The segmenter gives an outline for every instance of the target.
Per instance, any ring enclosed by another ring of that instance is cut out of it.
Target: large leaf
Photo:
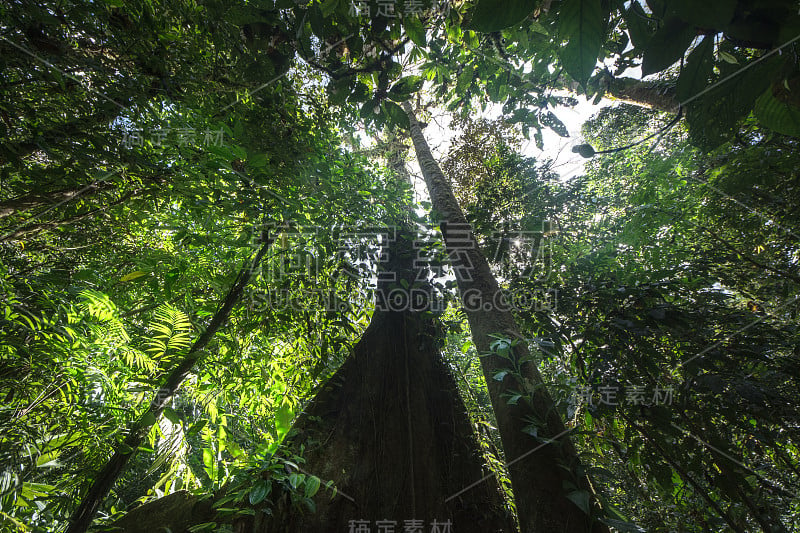
[[[119,281],[123,283],[125,282],[132,281],[139,278],[147,275],[147,272],[141,271],[135,271],[121,277]]]
[[[323,0],[320,4],[320,9],[322,13],[323,17],[330,17],[334,12],[338,6],[340,0]]]
[[[190,345],[190,335],[192,328],[190,321],[187,315],[170,304],[164,304],[155,310],[153,319],[149,326],[152,332],[150,337],[145,343],[147,352],[158,358],[165,356],[170,352],[174,352],[182,350]]]
[[[517,24],[527,17],[536,7],[536,2],[529,0],[480,0],[472,13],[472,17],[468,27],[483,32],[493,32]]]
[[[590,515],[590,496],[588,491],[582,490],[577,490],[567,494],[567,498],[577,505],[585,514]]]
[[[676,17],[672,17],[666,20],[661,28],[659,28],[650,40],[643,53],[642,74],[647,75],[666,69],[682,58],[695,36],[695,29]]]
[[[351,91],[351,85],[353,80],[350,78],[342,78],[328,84],[326,88],[329,102],[334,105],[343,105]]]
[[[252,488],[249,494],[249,501],[251,505],[256,505],[264,500],[271,490],[271,482],[264,480],[259,480]]]
[[[406,76],[397,81],[391,88],[388,93],[390,99],[401,102],[406,100],[420,89],[424,83],[424,79],[420,76]]]
[[[569,137],[569,132],[564,124],[555,114],[550,111],[544,111],[540,116],[540,123],[543,125],[548,127],[561,137]]]
[[[687,107],[687,121],[691,138],[700,147],[709,150],[719,146],[731,135],[739,120],[746,116],[751,112],[756,101],[763,92],[768,89],[782,61],[780,57],[772,57],[744,70],[738,65],[721,64],[720,79],[729,78],[725,82],[703,93]]]
[[[320,487],[320,479],[316,476],[311,475],[305,482],[304,496],[307,498],[313,497],[317,492]]]
[[[376,116],[380,114],[380,104],[377,99],[373,98],[364,103],[360,109],[359,116],[365,120],[370,121],[374,120]]]
[[[775,98],[772,88],[768,88],[757,100],[754,109],[755,113],[761,124],[777,132],[787,135],[796,136],[800,137],[800,108]]]
[[[290,404],[287,402],[283,402],[276,412],[275,419],[276,430],[279,438],[286,434],[289,430],[291,426],[291,423],[294,417],[294,413],[291,408]]]
[[[583,85],[587,82],[596,65],[598,56],[603,42],[605,25],[603,19],[600,0],[566,0],[562,6],[559,14],[558,25],[560,38],[568,43],[561,49],[560,58],[565,69],[570,76]]]
[[[404,19],[403,22],[404,27],[409,38],[417,45],[421,47],[425,47],[427,43],[426,40],[426,32],[419,18],[415,16],[411,16]]]
[[[679,100],[683,101],[698,94],[708,85],[708,81],[713,71],[714,59],[714,38],[707,35],[689,55],[678,80],[676,89],[676,93]]]
[[[391,101],[387,100],[381,103],[381,108],[391,124],[407,130],[410,128],[410,122],[408,116],[399,105]]]
[[[685,22],[696,27],[710,29],[721,29],[733,19],[737,4],[737,0],[704,0],[700,2],[693,0],[675,0],[674,4],[670,4],[670,8]]]
[[[632,2],[630,7],[624,12],[623,17],[626,23],[630,38],[634,46],[639,49],[644,49],[648,43],[652,35],[648,16],[638,2]]]

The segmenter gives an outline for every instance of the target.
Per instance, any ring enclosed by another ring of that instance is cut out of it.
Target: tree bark
[[[303,455],[302,474],[334,481],[338,493],[334,496],[324,489],[314,496],[315,512],[300,512],[280,484],[270,480],[270,498],[255,505],[255,512],[236,519],[214,515],[214,502],[243,487],[230,485],[210,500],[199,501],[178,493],[156,500],[134,510],[113,525],[127,533],[148,533],[165,527],[177,533],[203,522],[229,523],[237,533],[295,533],[355,530],[353,524],[366,523],[372,532],[379,521],[389,521],[399,533],[412,520],[429,532],[437,521],[441,532],[449,521],[451,531],[462,533],[512,532],[516,529],[493,473],[485,470],[483,458],[455,382],[440,354],[442,329],[428,313],[434,309],[430,288],[414,266],[413,236],[409,228],[400,227],[386,254],[388,261],[378,281],[376,308],[369,325],[346,362],[321,388],[294,424],[280,453]],[[488,480],[456,498],[449,498],[468,484],[484,479]],[[227,503],[224,507],[249,508],[246,496],[241,503]],[[265,474],[255,472],[244,489]]]
[[[616,78],[609,75],[606,90],[606,94],[615,99],[631,104],[671,113],[677,113],[680,103],[676,100],[675,85],[657,81],[643,81],[630,78]]]
[[[569,498],[586,498],[592,508],[597,508],[588,480],[582,471],[576,451],[567,435],[568,431],[560,417],[524,342],[512,347],[509,359],[492,353],[493,335],[499,334],[512,339],[521,339],[514,318],[503,302],[500,289],[453,194],[450,186],[432,155],[410,103],[406,102],[404,108],[409,117],[412,138],[417,156],[445,242],[446,249],[451,258],[457,258],[454,269],[475,345],[481,355],[481,364],[498,424],[498,428],[505,453],[522,533],[552,531],[581,533],[607,531],[606,527],[593,519]],[[528,433],[531,420],[538,421],[537,438]],[[515,403],[508,401],[509,397],[521,393],[524,398]]]

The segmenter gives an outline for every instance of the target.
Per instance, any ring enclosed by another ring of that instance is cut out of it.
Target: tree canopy
[[[581,0],[255,0],[51,0],[0,5],[0,463],[0,527],[9,531],[117,530],[254,531],[278,530],[435,531],[490,527],[527,532],[549,527],[570,531],[793,531],[800,528],[800,340],[797,327],[800,290],[800,13],[790,0],[639,1]],[[572,143],[571,160],[586,162],[578,176],[562,176],[544,135],[571,136],[558,111],[584,98],[598,106]],[[431,154],[428,120],[449,116],[448,148],[438,161]],[[396,504],[397,516],[358,515],[355,497],[372,511]]]

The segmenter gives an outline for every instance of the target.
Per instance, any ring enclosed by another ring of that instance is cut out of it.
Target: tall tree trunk
[[[493,474],[485,470],[483,458],[455,381],[441,357],[442,328],[427,314],[432,304],[430,288],[416,276],[412,233],[401,228],[388,250],[388,265],[378,285],[376,308],[372,320],[347,361],[321,389],[294,424],[285,447],[303,457],[302,472],[335,482],[338,491],[335,497],[323,489],[314,497],[316,512],[300,512],[291,503],[291,497],[273,482],[269,500],[256,505],[255,513],[234,520],[213,514],[209,505],[183,494],[171,495],[136,509],[114,525],[127,533],[147,533],[166,527],[176,533],[202,522],[231,523],[237,533],[377,531],[379,521],[394,524],[394,531],[402,531],[415,522],[429,532],[436,521],[441,530],[463,533],[512,532],[516,530]],[[483,478],[487,480],[457,498],[449,498],[464,487]],[[246,499],[239,507],[249,506]],[[360,524],[370,529],[357,529]]]
[[[303,514],[290,504],[291,496],[280,492],[273,483],[270,501],[259,504],[256,512],[232,521],[236,533],[359,531],[359,523],[374,532],[380,522],[394,525],[393,531],[417,530],[410,525],[422,526],[422,531],[431,531],[434,523],[440,524],[440,531],[475,533],[516,531],[494,474],[486,471],[484,460],[456,384],[439,351],[444,338],[440,323],[434,317],[437,305],[425,276],[415,264],[414,235],[407,221],[387,229],[388,244],[384,248],[388,260],[381,268],[376,294],[376,308],[367,329],[353,349],[352,355],[321,388],[294,424],[285,447],[304,458],[302,469],[306,474],[334,481],[338,492],[333,499],[323,490],[314,498],[316,512]],[[145,533],[165,526],[178,533],[204,521],[231,522],[213,513],[212,503],[175,493],[134,510],[116,524],[127,533]],[[402,156],[392,145],[387,162],[399,179],[409,180]],[[450,497],[477,480],[485,480],[474,489],[455,498]],[[269,507],[269,516],[260,510]]]
[[[505,452],[522,532],[535,533],[548,531],[573,532],[608,531],[603,525],[592,520],[575,502],[585,501],[584,509],[594,500],[588,479],[583,475],[577,455],[561,419],[524,342],[513,347],[509,359],[496,354],[481,356],[481,362]],[[500,289],[453,194],[450,186],[432,155],[410,103],[406,102],[404,108],[410,119],[411,133],[420,167],[427,185],[434,212],[438,214],[447,252],[456,262],[454,269],[475,345],[480,354],[490,354],[493,333],[516,339],[521,337],[511,312],[502,305]],[[538,438],[529,434],[527,428],[533,420],[539,421]],[[527,398],[510,404],[508,398],[522,391]]]

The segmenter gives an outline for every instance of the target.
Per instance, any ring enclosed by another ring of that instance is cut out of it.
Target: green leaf
[[[190,345],[190,334],[192,327],[187,315],[169,304],[164,304],[155,310],[153,319],[149,325],[153,335],[146,341],[146,351],[157,358],[163,357],[168,353],[182,350]]]
[[[558,28],[560,39],[568,42],[561,50],[559,55],[564,68],[570,76],[584,86],[594,70],[603,42],[605,25],[603,19],[600,0],[566,0],[563,4],[559,13]]]
[[[392,101],[386,100],[381,105],[381,107],[391,123],[396,126],[398,126],[406,130],[410,128],[410,122],[408,116],[400,106]]]
[[[769,128],[779,133],[792,136],[800,136],[800,108],[775,98],[771,86],[757,100],[755,104],[754,111],[760,123]]]
[[[720,58],[724,60],[726,62],[732,64],[738,64],[738,61],[735,56],[725,51],[721,50],[720,49],[719,54]]]
[[[695,36],[695,29],[676,17],[671,17],[666,20],[661,28],[657,30],[643,52],[642,69],[642,74],[647,75],[664,70],[682,58]]]
[[[284,401],[278,409],[275,416],[276,430],[280,438],[289,431],[295,413],[292,411],[289,403]]]
[[[306,481],[305,484],[305,489],[304,493],[307,498],[313,497],[318,491],[320,487],[320,479],[316,476],[311,475]]]
[[[268,159],[266,153],[253,153],[248,158],[248,165],[254,168],[262,168],[266,167],[268,163]]]
[[[457,80],[455,89],[455,93],[459,95],[463,94],[469,86],[472,81],[474,74],[473,69],[468,67],[462,70],[461,74],[459,74]]]
[[[589,491],[581,490],[570,492],[566,497],[578,506],[585,514],[590,515],[590,496],[588,492]]]
[[[296,472],[292,472],[288,478],[290,486],[295,489],[300,485],[303,480],[305,476],[303,474],[299,474]]]
[[[498,31],[516,24],[520,22],[528,16],[535,8],[537,3],[530,0],[479,0],[478,4],[472,12],[468,28],[483,32],[491,32]]]
[[[371,99],[364,103],[360,109],[359,114],[360,117],[367,121],[371,121],[375,119],[376,115],[380,114],[381,110],[381,106],[376,99]],[[375,112],[377,109],[377,113]]]
[[[689,55],[678,80],[676,90],[676,95],[681,102],[700,93],[708,84],[709,79],[713,72],[714,60],[714,40],[713,36],[706,36],[692,51]]]
[[[724,63],[720,64],[720,78],[729,78],[725,83],[706,92],[687,106],[687,122],[692,141],[704,149],[710,150],[718,146],[730,137],[739,120],[747,116],[752,110],[757,100],[770,86],[783,61],[778,56],[762,61],[746,69]]]
[[[504,379],[507,374],[508,376],[509,371],[503,371],[497,372],[493,377],[494,380],[502,382]]]
[[[512,405],[516,405],[522,397],[522,395],[520,394],[513,394],[509,396],[507,400],[507,404]]]
[[[424,80],[421,76],[408,76],[400,79],[391,87],[388,93],[389,98],[397,102],[401,102],[407,100],[412,95],[422,88]]]
[[[737,0],[704,0],[700,2],[693,0],[676,0],[669,5],[679,17],[687,23],[699,28],[721,30],[733,19],[737,4]]]
[[[172,423],[178,425],[176,424],[180,424],[180,415],[171,408],[170,407],[166,407],[163,412],[164,417]]]
[[[417,16],[409,16],[402,21],[407,35],[415,44],[421,47],[425,47],[427,45],[425,28]]]
[[[561,137],[569,137],[569,133],[565,125],[555,114],[548,110],[542,113],[540,119],[540,123],[548,127]]]
[[[338,6],[340,0],[323,0],[320,5],[320,9],[322,16],[326,18],[331,16]]]
[[[263,501],[270,492],[271,490],[271,483],[267,480],[259,480],[252,488],[249,494],[249,501],[251,505],[256,505]]]
[[[368,100],[371,94],[370,89],[365,83],[358,82],[354,85],[350,94],[349,99],[352,102],[364,102]]]
[[[206,468],[206,472],[213,471],[216,461],[214,451],[210,448],[203,448],[202,455],[203,463]],[[209,475],[213,481],[213,477],[210,473]]]
[[[141,427],[149,427],[155,424],[156,418],[154,412],[149,411],[141,418],[140,423]]]
[[[632,2],[630,7],[624,12],[623,17],[626,23],[629,35],[632,42],[635,47],[642,50],[646,47],[652,35],[648,16],[638,2]]]
[[[134,271],[120,278],[120,282],[126,282],[134,280],[147,275],[147,272],[141,271]]]
[[[192,436],[200,432],[207,424],[209,420],[201,420],[194,424],[189,428],[187,432],[187,436]]]

